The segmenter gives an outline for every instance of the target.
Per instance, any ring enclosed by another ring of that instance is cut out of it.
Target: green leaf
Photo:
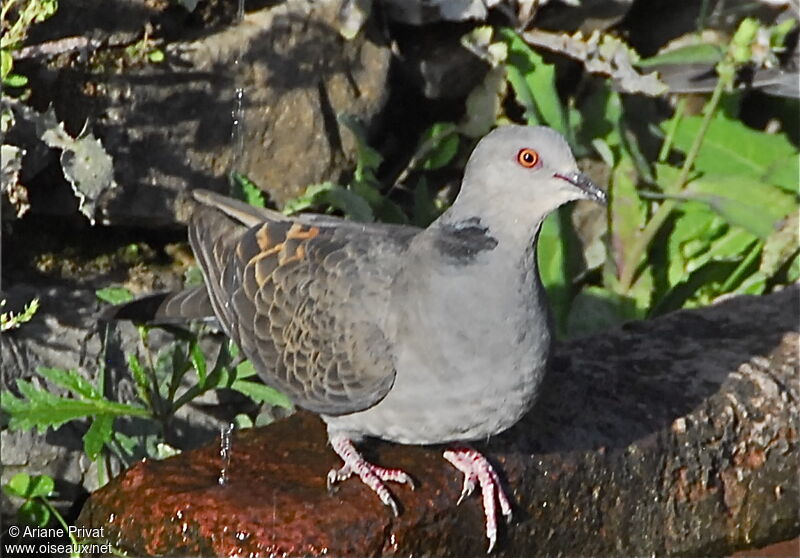
[[[427,184],[427,181],[423,175],[419,180],[414,190],[414,198],[413,221],[415,225],[424,228],[434,221],[439,215],[439,211],[435,203],[434,197],[431,194]]]
[[[0,52],[0,79],[5,83],[6,78],[10,73],[13,66],[13,58],[10,52],[3,48]]]
[[[200,386],[204,386],[207,376],[207,369],[205,356],[197,343],[192,343],[190,352],[190,356],[192,364],[197,373]]]
[[[117,416],[129,416],[150,417],[150,413],[146,409],[125,404],[113,402],[104,399],[92,400],[81,400],[64,398],[53,394],[44,389],[38,388],[26,380],[17,379],[17,386],[23,397],[19,398],[6,391],[0,392],[0,406],[10,416],[9,428],[13,430],[28,430],[36,428],[42,433],[49,427],[56,428],[69,421],[95,415],[106,414]]]
[[[22,504],[17,513],[17,517],[22,523],[44,527],[49,523],[51,514],[50,509],[44,503],[37,500],[29,500]]]
[[[752,129],[737,120],[732,120],[721,115],[712,119],[700,150],[694,164],[695,169],[704,173],[754,178],[765,181],[776,172],[775,166],[791,157],[797,157],[796,150],[789,140],[783,134],[770,134]],[[675,132],[674,147],[687,153],[701,128],[702,116],[687,116],[680,121]],[[780,177],[780,182],[784,184],[785,179]],[[798,184],[796,175],[794,185]]]
[[[619,134],[619,123],[623,116],[622,102],[619,93],[605,89],[601,89],[589,99],[584,110],[590,112],[598,111],[596,115],[590,114],[585,114],[584,127],[588,136],[592,138],[598,137],[603,139],[610,145],[619,145],[621,138]]]
[[[759,271],[769,278],[776,274],[794,255],[798,253],[798,230],[800,230],[800,219],[797,212],[793,212],[781,223],[778,229],[768,236],[765,242],[760,265]]]
[[[640,200],[636,187],[637,173],[631,159],[623,152],[622,157],[612,172],[609,186],[610,238],[611,253],[615,263],[617,272],[617,278],[621,276],[628,265],[638,267],[641,262],[632,262],[627,260],[628,250],[640,233],[645,219],[645,208]]]
[[[542,283],[547,290],[557,329],[561,334],[565,333],[569,309],[571,280],[568,273],[566,247],[561,235],[561,224],[558,212],[554,212],[545,219],[539,234],[537,249],[537,255],[539,272]]]
[[[148,58],[150,62],[155,63],[159,63],[165,61],[165,55],[163,51],[159,49],[155,49],[148,54]]]
[[[137,356],[131,353],[127,357],[129,369],[131,370],[140,399],[144,402],[149,405],[150,398],[149,391],[149,382],[146,373]]]
[[[230,386],[230,388],[243,394],[249,397],[258,403],[265,403],[290,409],[293,408],[292,402],[282,393],[262,383],[236,379]]]
[[[794,257],[791,262],[787,271],[787,275],[786,279],[787,283],[794,283],[800,281],[800,251]]]
[[[16,88],[23,87],[28,84],[28,77],[18,74],[8,74],[2,81],[3,85]]]
[[[730,223],[744,228],[761,238],[765,238],[773,232],[781,220],[791,213],[797,211],[798,205],[795,197],[776,187],[766,184],[751,176],[718,175],[707,174],[690,181],[687,185],[685,196],[704,203]]]
[[[303,195],[288,201],[284,208],[284,213],[291,214],[308,209],[328,205],[341,211],[354,220],[364,222],[374,221],[374,216],[369,203],[361,196],[352,191],[330,182],[326,182],[321,184],[309,186]]]
[[[713,213],[703,204],[696,202],[682,204],[679,208],[678,214],[674,221],[667,244],[668,262],[667,280],[670,287],[686,280],[692,269],[690,263],[695,255],[707,252],[712,240],[720,235],[724,226],[722,220]]]
[[[347,114],[339,114],[338,121],[352,132],[356,141],[357,153],[357,165],[355,175],[355,181],[374,180],[373,174],[379,167],[383,159],[380,153],[370,147],[367,143],[366,139],[367,135],[362,125],[354,116]]]
[[[253,181],[243,174],[234,172],[230,175],[234,189],[237,193],[239,198],[243,200],[251,206],[262,208],[266,207],[266,203],[264,198],[264,194]]]
[[[623,309],[624,299],[614,292],[602,287],[592,286],[587,286],[576,295],[572,302],[567,323],[567,330],[570,337],[579,337],[606,330],[619,324],[627,319],[627,312]]]
[[[536,52],[516,33],[510,29],[504,29],[499,32],[508,45],[507,77],[518,99],[524,109],[528,124],[545,124],[557,130],[567,137],[571,137],[571,133],[566,124],[566,114],[557,91],[555,81],[555,65],[545,63],[543,58]]]
[[[95,461],[100,455],[105,444],[110,443],[113,433],[113,425],[114,417],[110,415],[98,415],[93,419],[89,428],[83,437],[84,451],[91,461]]]
[[[646,68],[658,65],[681,64],[708,64],[713,65],[720,61],[724,55],[724,51],[718,44],[699,44],[689,45],[672,50],[644,59],[637,61],[636,65],[641,68]]]
[[[37,497],[48,497],[54,492],[54,482],[53,478],[47,475],[39,475],[33,476],[27,473],[16,473],[2,488],[7,494],[26,499],[31,499]]]
[[[451,123],[436,123],[429,128],[423,135],[421,144],[418,151],[424,153],[421,163],[421,168],[427,170],[433,170],[441,168],[450,163],[458,151],[459,143],[459,138],[455,126]]]
[[[97,399],[101,397],[93,385],[76,371],[42,367],[38,367],[36,372],[53,383],[67,389],[77,395],[83,396],[89,399]]]
[[[779,187],[792,193],[797,193],[800,186],[800,157],[795,153],[787,157],[775,160],[768,168],[764,180],[769,183]]]
[[[255,376],[257,374],[253,365],[251,361],[246,360],[238,364],[235,368],[235,377],[238,379],[242,379]]]
[[[128,288],[120,287],[107,287],[95,291],[96,297],[101,301],[116,305],[117,304],[121,304],[129,302],[135,298]]]

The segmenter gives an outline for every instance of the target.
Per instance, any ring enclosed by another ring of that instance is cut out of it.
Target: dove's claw
[[[340,435],[330,436],[330,442],[334,450],[345,463],[340,469],[333,469],[328,473],[327,480],[328,490],[331,491],[334,485],[339,482],[347,479],[355,473],[366,485],[376,493],[383,504],[390,508],[395,516],[399,516],[399,509],[393,497],[383,482],[396,482],[409,485],[414,490],[414,483],[410,476],[400,469],[379,467],[366,461],[360,454],[348,438]]]
[[[443,457],[464,474],[464,482],[461,495],[458,504],[475,489],[476,484],[480,486],[482,494],[486,528],[486,535],[489,541],[488,552],[491,552],[495,545],[497,537],[497,515],[498,507],[507,521],[511,520],[512,511],[510,503],[503,490],[498,476],[491,464],[477,451],[468,447],[460,447],[445,451]]]

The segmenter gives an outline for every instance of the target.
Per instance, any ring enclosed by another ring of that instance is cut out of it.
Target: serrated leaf
[[[124,287],[107,287],[95,291],[96,297],[101,301],[116,305],[126,303],[134,299],[134,297],[130,290]]]
[[[42,367],[38,367],[37,373],[49,380],[49,381],[66,389],[77,395],[80,395],[90,399],[96,399],[101,397],[93,385],[76,371]]]
[[[118,416],[132,416],[149,417],[150,413],[145,409],[102,399],[96,400],[83,400],[64,398],[51,393],[44,389],[37,388],[27,381],[22,379],[17,379],[17,388],[24,397],[18,398],[9,393],[4,391],[0,397],[0,405],[10,417],[9,428],[13,430],[29,430],[37,427],[39,432],[44,432],[48,427],[56,428],[69,421],[94,415],[107,414]]]
[[[146,373],[137,356],[131,353],[127,356],[128,366],[132,373],[139,397],[145,402],[148,403],[150,398],[149,391],[149,384]]]
[[[96,203],[102,194],[115,187],[113,160],[103,146],[100,140],[85,130],[76,138],[69,135],[62,124],[57,122],[51,108],[42,117],[41,122],[37,123],[37,128],[44,128],[40,138],[50,147],[62,149],[60,160],[63,172],[79,202],[79,209],[94,225]]]
[[[293,408],[292,402],[283,394],[275,389],[258,382],[236,379],[230,386],[230,388],[243,394],[249,397],[258,403],[265,403],[290,409]]]
[[[113,433],[113,425],[114,417],[110,415],[98,415],[92,420],[89,428],[83,436],[84,451],[91,461],[95,461],[101,453],[104,446],[111,441]]]

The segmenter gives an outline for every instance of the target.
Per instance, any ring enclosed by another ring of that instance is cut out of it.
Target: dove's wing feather
[[[418,230],[413,228],[381,228],[379,234],[364,234],[361,226],[337,219],[336,225],[314,226],[282,216],[271,220],[272,214],[258,210],[259,222],[247,228],[256,216],[249,210],[225,204],[226,199],[215,199],[211,207],[200,207],[194,214],[189,228],[191,244],[205,276],[210,301],[221,324],[255,366],[264,381],[287,394],[297,405],[319,413],[338,415],[366,409],[383,398],[394,382],[394,351],[381,326],[387,311],[391,281],[400,263],[400,255]]]

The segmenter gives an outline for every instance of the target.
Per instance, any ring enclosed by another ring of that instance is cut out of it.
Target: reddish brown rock
[[[800,497],[796,477],[800,416],[797,287],[766,297],[739,297],[706,309],[678,312],[653,321],[633,323],[605,334],[577,340],[562,346],[549,374],[539,404],[518,425],[483,448],[502,472],[515,505],[515,520],[501,532],[496,556],[726,555],[734,551],[787,539],[800,533]],[[91,496],[78,521],[84,526],[103,527],[108,540],[135,555],[370,556],[485,556],[486,545],[479,499],[473,496],[456,508],[461,478],[441,457],[441,448],[409,447],[373,442],[366,445],[368,457],[377,464],[404,468],[419,482],[416,490],[391,485],[403,511],[396,519],[360,481],[348,480],[331,496],[324,485],[327,471],[340,464],[326,443],[324,426],[317,418],[303,413],[264,428],[240,432],[233,439],[228,485],[218,486],[221,463],[218,443],[160,462],[141,462]]]

